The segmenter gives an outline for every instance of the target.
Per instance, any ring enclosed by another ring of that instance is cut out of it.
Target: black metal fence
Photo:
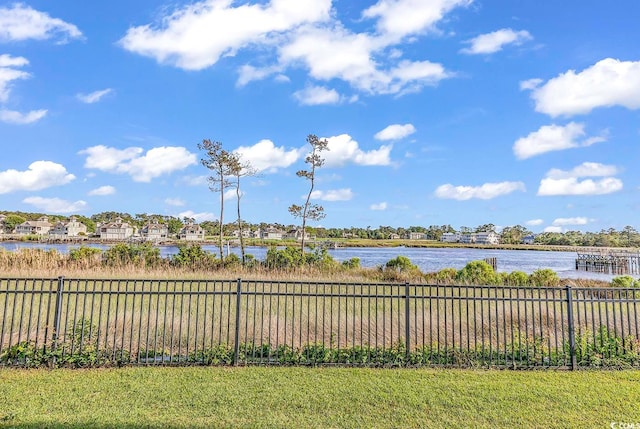
[[[640,338],[639,317],[640,289],[507,287],[503,286],[454,286],[232,280],[110,280],[56,278],[52,279],[0,279],[0,365],[63,366],[205,364],[241,365],[258,364],[496,367],[521,368],[640,367]]]

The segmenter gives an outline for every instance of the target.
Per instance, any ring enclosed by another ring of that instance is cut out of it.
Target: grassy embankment
[[[27,428],[138,428],[262,427],[267,428],[364,427],[389,428],[393,427],[554,428],[606,428],[613,422],[631,424],[640,422],[640,372],[522,372],[443,370],[409,370],[330,368],[132,368],[89,370],[0,370],[0,427]]]

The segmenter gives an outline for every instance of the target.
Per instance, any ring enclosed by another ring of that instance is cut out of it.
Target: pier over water
[[[582,252],[578,252],[578,256],[576,260],[576,270],[616,275],[636,275],[640,274],[640,250],[622,250],[600,249]]]

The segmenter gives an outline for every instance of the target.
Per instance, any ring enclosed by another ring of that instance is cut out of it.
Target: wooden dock
[[[640,251],[599,250],[584,252],[578,252],[578,256],[576,260],[576,270],[616,275],[636,275],[640,274]]]

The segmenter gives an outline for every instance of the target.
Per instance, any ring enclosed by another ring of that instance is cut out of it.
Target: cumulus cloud
[[[623,183],[619,178],[611,177],[619,172],[618,168],[614,166],[590,162],[586,162],[569,171],[565,171],[557,169],[551,169],[541,181],[538,191],[538,195],[543,196],[586,195],[601,195],[613,193],[619,191],[623,188]],[[604,177],[598,180],[589,179],[579,180],[584,177]]]
[[[399,124],[393,124],[388,126],[374,135],[375,139],[384,141],[391,140],[399,140],[408,136],[416,132],[415,128],[412,124],[408,123],[403,125]]]
[[[437,188],[435,192],[435,197],[443,199],[451,199],[460,200],[479,199],[488,200],[517,191],[526,192],[524,182],[501,182],[499,183],[486,183],[480,186],[475,187],[471,186],[456,186],[449,184],[442,185]]]
[[[73,202],[57,198],[45,198],[36,196],[23,199],[23,203],[32,205],[41,211],[49,213],[76,213],[85,210],[87,207],[87,202],[80,200]]]
[[[388,206],[387,202],[383,202],[379,203],[370,205],[370,210],[377,211],[382,211],[386,210]]]
[[[108,89],[99,90],[86,94],[80,93],[75,96],[80,101],[87,104],[92,104],[97,102],[101,100],[105,96],[113,91],[111,88],[106,88]]]
[[[306,86],[304,89],[294,92],[293,97],[302,105],[312,105],[333,104],[337,104],[341,102],[342,98],[336,90],[318,86]]]
[[[363,18],[377,19],[377,28],[379,32],[385,35],[391,36],[393,41],[408,35],[422,33],[430,30],[433,31],[437,23],[442,20],[445,14],[456,8],[470,5],[473,0],[379,0],[376,4],[363,11]]]
[[[549,226],[544,228],[543,232],[554,233],[561,233],[563,232],[563,228],[559,226]]]
[[[2,109],[0,109],[0,121],[7,123],[19,125],[23,125],[30,124],[36,122],[45,117],[48,112],[46,109],[36,110],[30,111],[26,113],[22,113],[17,111]]]
[[[207,212],[203,212],[197,213],[190,210],[179,213],[178,216],[180,218],[193,218],[196,222],[213,221],[217,220],[217,217],[213,213]]]
[[[560,116],[569,116],[589,113],[594,109],[602,107],[621,106],[634,110],[640,108],[640,61],[622,61],[610,58],[606,58],[586,69],[579,72],[570,70],[550,80],[543,85],[536,87],[530,96],[534,100],[536,111],[547,114],[553,117]]]
[[[242,159],[247,161],[255,168],[260,171],[274,172],[281,168],[285,168],[295,163],[303,154],[303,150],[297,149],[286,150],[284,147],[276,147],[272,141],[267,139],[263,139],[254,145],[246,147],[242,146],[238,147],[234,152],[240,155]]]
[[[392,147],[391,145],[383,145],[376,149],[365,151],[359,147],[359,143],[347,134],[340,135],[327,138],[329,150],[321,154],[325,160],[325,166],[330,167],[339,167],[349,163],[364,166],[385,166],[391,164],[390,154]]]
[[[244,4],[234,7],[231,0],[206,0],[187,5],[174,11],[154,25],[149,24],[130,28],[119,43],[125,49],[154,59],[160,63],[169,64],[188,70],[199,70],[212,66],[223,56],[233,56],[237,50],[256,44],[270,43],[271,38],[296,28],[303,24],[326,20],[330,17],[331,0],[273,0],[266,4]]]
[[[552,151],[557,151],[581,147],[586,147],[596,143],[606,141],[606,133],[602,135],[580,139],[585,136],[584,124],[580,123],[571,122],[564,126],[552,124],[553,125],[543,126],[538,130],[528,135],[517,140],[513,147],[514,154],[519,159],[524,159],[528,158]]]
[[[0,194],[10,193],[16,191],[35,191],[66,184],[74,180],[75,176],[67,172],[66,168],[62,165],[49,161],[37,161],[30,164],[27,171],[19,171],[12,169],[0,172]]]
[[[553,221],[552,225],[555,226],[570,226],[583,225],[587,225],[590,221],[588,218],[584,217],[574,217],[572,218],[558,218]]]
[[[112,195],[116,193],[116,191],[115,187],[109,185],[105,185],[92,190],[87,194],[90,196],[105,196]]]
[[[324,191],[316,190],[311,193],[311,199],[327,201],[348,201],[352,199],[354,195],[351,189],[347,188],[342,189]]]
[[[183,147],[159,147],[148,150],[145,154],[143,148],[132,147],[120,150],[120,149],[99,145],[90,147],[78,153],[82,155],[86,155],[85,168],[96,169],[107,172],[121,174],[129,174],[135,182],[149,182],[154,178],[187,168],[189,166],[197,163],[195,154],[191,153]]]
[[[534,79],[530,79],[523,81],[520,82],[519,86],[521,91],[528,90],[532,90],[538,87],[543,81],[542,79],[536,78],[532,78]]]
[[[47,13],[38,11],[22,3],[15,3],[9,7],[0,7],[0,41],[19,41],[31,39],[42,40],[56,38],[60,44],[71,38],[78,38],[82,37],[81,31],[74,25],[57,18],[53,18]]]
[[[214,65],[223,57],[233,56],[240,50],[259,51],[260,66],[245,64],[239,68],[238,87],[274,75],[280,77],[289,68],[305,68],[313,79],[326,82],[335,79],[343,80],[354,88],[369,94],[401,94],[418,90],[427,85],[435,85],[442,80],[454,76],[440,64],[427,61],[409,61],[399,59],[397,45],[406,42],[410,36],[416,36],[435,28],[436,23],[452,10],[470,4],[472,0],[381,0],[362,12],[363,21],[375,20],[375,31],[357,33],[347,30],[332,11],[332,0],[273,0],[259,4],[236,4],[230,0],[203,0],[180,7],[162,17],[155,23],[131,27],[119,43],[125,49],[186,70],[200,70]],[[332,102],[336,102],[336,94],[327,89],[324,95]],[[306,94],[299,92],[300,97]]]
[[[545,220],[541,219],[534,219],[526,221],[526,225],[531,226],[538,226],[543,224]]]
[[[459,51],[466,54],[491,54],[502,50],[505,45],[520,45],[527,41],[534,39],[529,32],[524,30],[516,31],[510,28],[505,28],[489,33],[480,35],[464,42],[470,46]]]
[[[5,102],[8,100],[10,92],[10,82],[20,79],[26,79],[31,76],[29,73],[16,69],[16,67],[22,67],[28,65],[29,61],[23,57],[13,57],[7,54],[0,55],[0,102]]]

